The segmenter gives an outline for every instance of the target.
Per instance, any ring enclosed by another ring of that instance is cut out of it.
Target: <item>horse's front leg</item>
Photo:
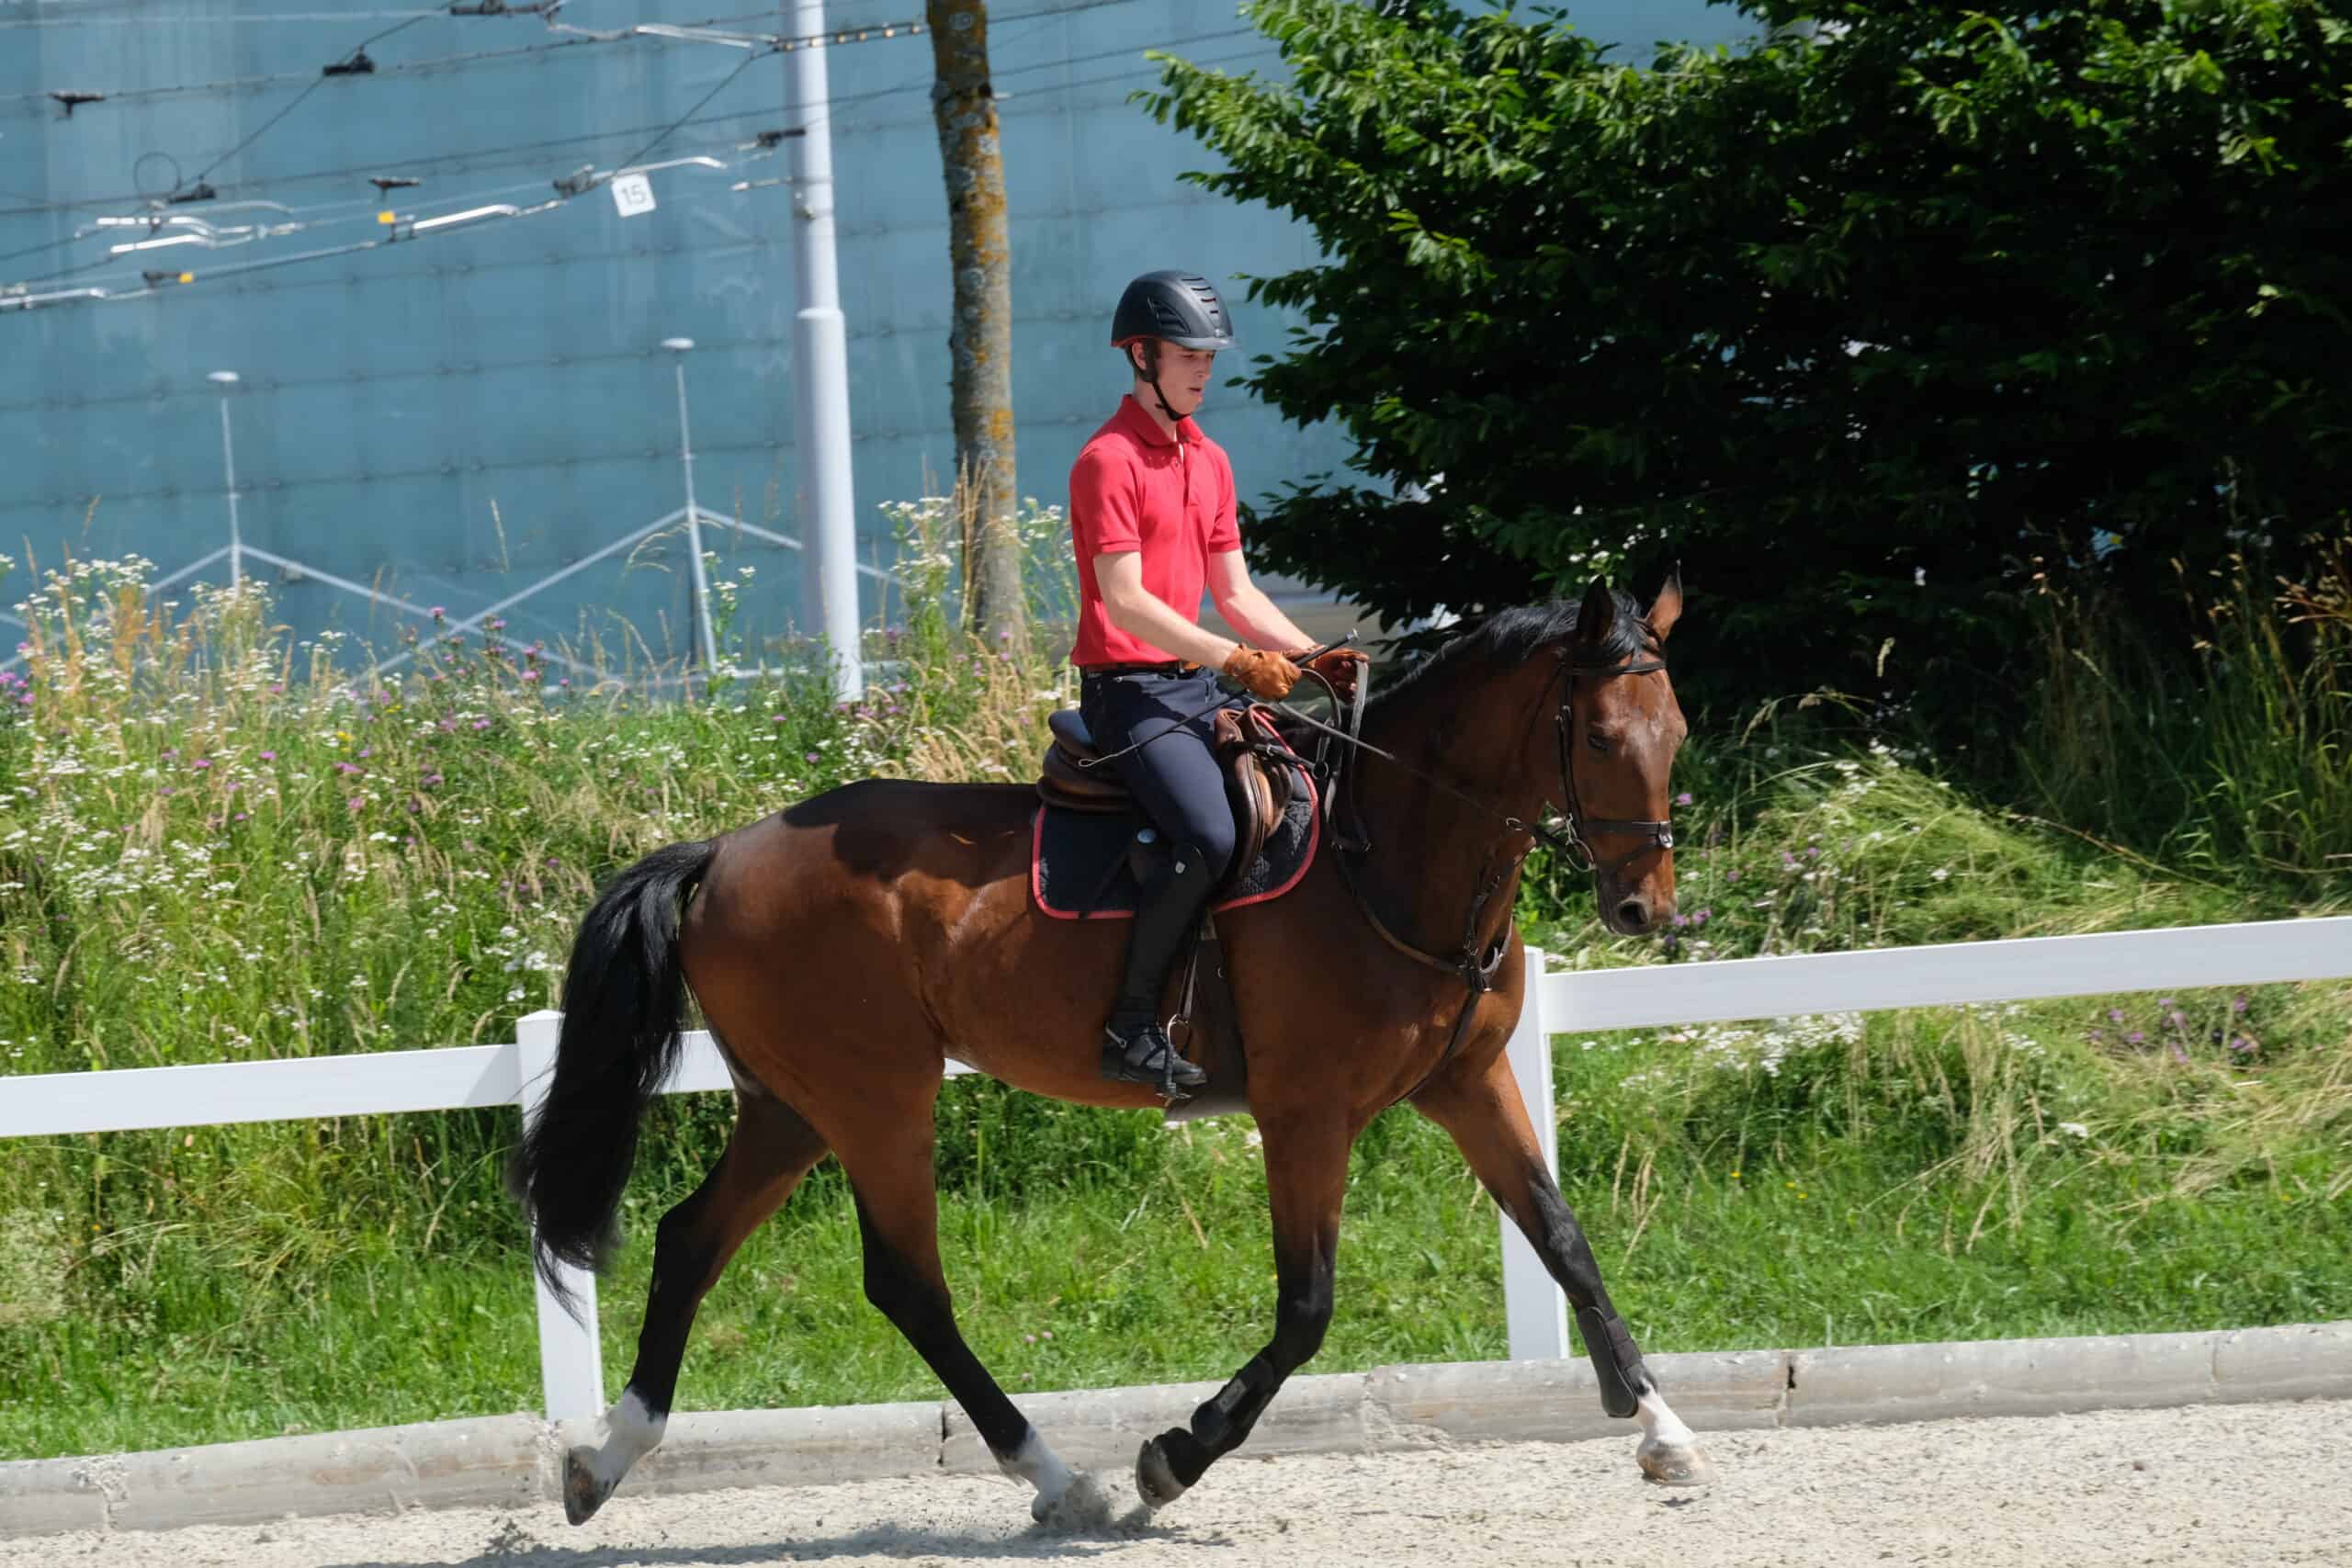
[[[1506,1056],[1498,1055],[1485,1068],[1462,1067],[1435,1080],[1414,1099],[1417,1109],[1448,1131],[1481,1181],[1527,1237],[1553,1278],[1564,1289],[1599,1379],[1604,1411],[1612,1417],[1636,1417],[1645,1431],[1635,1458],[1650,1479],[1670,1484],[1697,1484],[1712,1478],[1712,1467],[1690,1429],[1673,1413],[1648,1372],[1628,1328],[1611,1304],[1589,1243],[1546,1168]]]
[[[1343,1118],[1320,1109],[1310,1115],[1261,1120],[1272,1224],[1278,1291],[1273,1337],[1216,1395],[1194,1411],[1187,1427],[1171,1429],[1143,1444],[1137,1459],[1136,1485],[1145,1504],[1155,1509],[1170,1504],[1196,1483],[1213,1461],[1241,1445],[1285,1379],[1318,1351],[1332,1314],[1335,1261],[1351,1134]]]

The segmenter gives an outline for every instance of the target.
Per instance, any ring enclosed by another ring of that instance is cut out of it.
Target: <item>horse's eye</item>
[[[1597,754],[1606,755],[1610,750],[1610,743],[1604,737],[1596,732],[1588,732],[1588,746]]]

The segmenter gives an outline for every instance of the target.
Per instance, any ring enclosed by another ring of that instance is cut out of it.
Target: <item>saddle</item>
[[[1035,907],[1048,919],[1074,920],[1132,919],[1148,863],[1161,849],[1146,845],[1146,816],[1075,710],[1060,710],[1048,717],[1052,737],[1036,786],[1030,874]],[[1265,708],[1217,712],[1211,739],[1237,826],[1237,852],[1209,902],[1210,916],[1280,897],[1299,886],[1320,841],[1321,802],[1308,763],[1285,743]],[[1216,919],[1203,919],[1177,988],[1183,998],[1170,1028],[1180,1031],[1183,1053],[1209,1067],[1212,1082],[1165,1112],[1172,1122],[1246,1109],[1247,1061]]]
[[[1244,714],[1223,708],[1215,714],[1212,749],[1220,767],[1237,828],[1237,851],[1222,888],[1227,888],[1262,856],[1269,840],[1282,826],[1302,782],[1298,759],[1281,739],[1265,709],[1253,707]],[[1126,816],[1142,812],[1113,763],[1104,762],[1082,716],[1075,709],[1060,709],[1048,716],[1052,741],[1045,754],[1036,790],[1045,807],[1083,813]]]

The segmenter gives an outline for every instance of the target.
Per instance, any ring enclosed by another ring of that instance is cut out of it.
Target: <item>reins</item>
[[[1564,696],[1555,710],[1559,770],[1567,799],[1565,833],[1503,811],[1376,745],[1280,703],[1273,705],[1306,726],[1393,765],[1497,820],[1508,833],[1522,833],[1563,854],[1576,869],[1609,875],[1648,849],[1670,850],[1674,843],[1670,820],[1589,818],[1583,813],[1576,783],[1568,700]],[[1368,831],[1350,839],[1337,818],[1339,800],[1332,798],[1334,862],[1343,885],[1372,930],[1392,949],[1431,969],[1461,980],[1468,991],[1445,1045],[1429,1070],[1399,1100],[1418,1094],[1457,1054],[1482,997],[1488,991],[1509,947],[1510,924],[1485,954],[1478,951],[1478,932],[1488,904],[1500,888],[1513,881],[1533,842],[1500,865],[1492,852],[1466,916],[1461,949],[1451,956],[1428,951],[1400,936],[1382,919],[1363,889],[1350,856],[1369,853],[1373,846]],[[1621,664],[1580,665],[1563,649],[1560,666],[1542,694],[1548,700],[1554,682],[1583,676],[1604,679],[1664,671],[1663,660],[1637,657]],[[1647,840],[1609,861],[1600,861],[1589,840],[1591,833],[1640,833]],[[1361,702],[1351,717],[1361,724]],[[1354,814],[1362,829],[1361,808]]]
[[[1675,847],[1669,819],[1599,818],[1585,816],[1577,784],[1569,699],[1564,694],[1554,712],[1560,777],[1566,795],[1565,831],[1512,815],[1360,736],[1365,705],[1361,686],[1369,674],[1363,671],[1346,729],[1325,722],[1279,700],[1267,705],[1305,726],[1353,750],[1381,760],[1497,821],[1507,834],[1524,834],[1532,841],[1505,861],[1491,852],[1465,918],[1461,948],[1452,955],[1426,950],[1390,929],[1367,897],[1350,858],[1374,849],[1358,807],[1353,836],[1340,819],[1341,793],[1352,803],[1354,777],[1349,774],[1347,790],[1329,789],[1324,800],[1333,829],[1333,860],[1343,886],[1370,927],[1390,948],[1425,966],[1461,981],[1468,991],[1446,1043],[1433,1066],[1399,1100],[1418,1094],[1457,1054],[1477,1008],[1509,949],[1510,925],[1483,954],[1477,936],[1490,901],[1516,874],[1536,841],[1546,845],[1576,869],[1605,878],[1644,852]],[[1578,663],[1566,648],[1542,697],[1548,700],[1555,683],[1586,677],[1601,680],[1665,671],[1668,665],[1656,656],[1637,656],[1623,662],[1602,665]],[[1611,859],[1601,860],[1590,842],[1593,834],[1638,834],[1644,840]],[[1157,736],[1079,764],[1091,768],[1138,750]],[[1178,721],[1179,725],[1240,700],[1219,692],[1216,700]],[[1322,683],[1338,707],[1336,687],[1319,672],[1308,671]],[[1301,657],[1300,663],[1341,644],[1332,643]]]

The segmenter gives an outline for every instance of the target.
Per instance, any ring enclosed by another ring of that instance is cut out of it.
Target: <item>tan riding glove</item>
[[[1370,663],[1369,655],[1363,650],[1349,646],[1329,649],[1308,661],[1305,668],[1320,675],[1330,682],[1342,701],[1352,700],[1361,672]]]
[[[1271,651],[1238,647],[1224,663],[1223,672],[1254,695],[1267,701],[1277,701],[1288,695],[1300,679],[1300,671],[1287,657]]]

